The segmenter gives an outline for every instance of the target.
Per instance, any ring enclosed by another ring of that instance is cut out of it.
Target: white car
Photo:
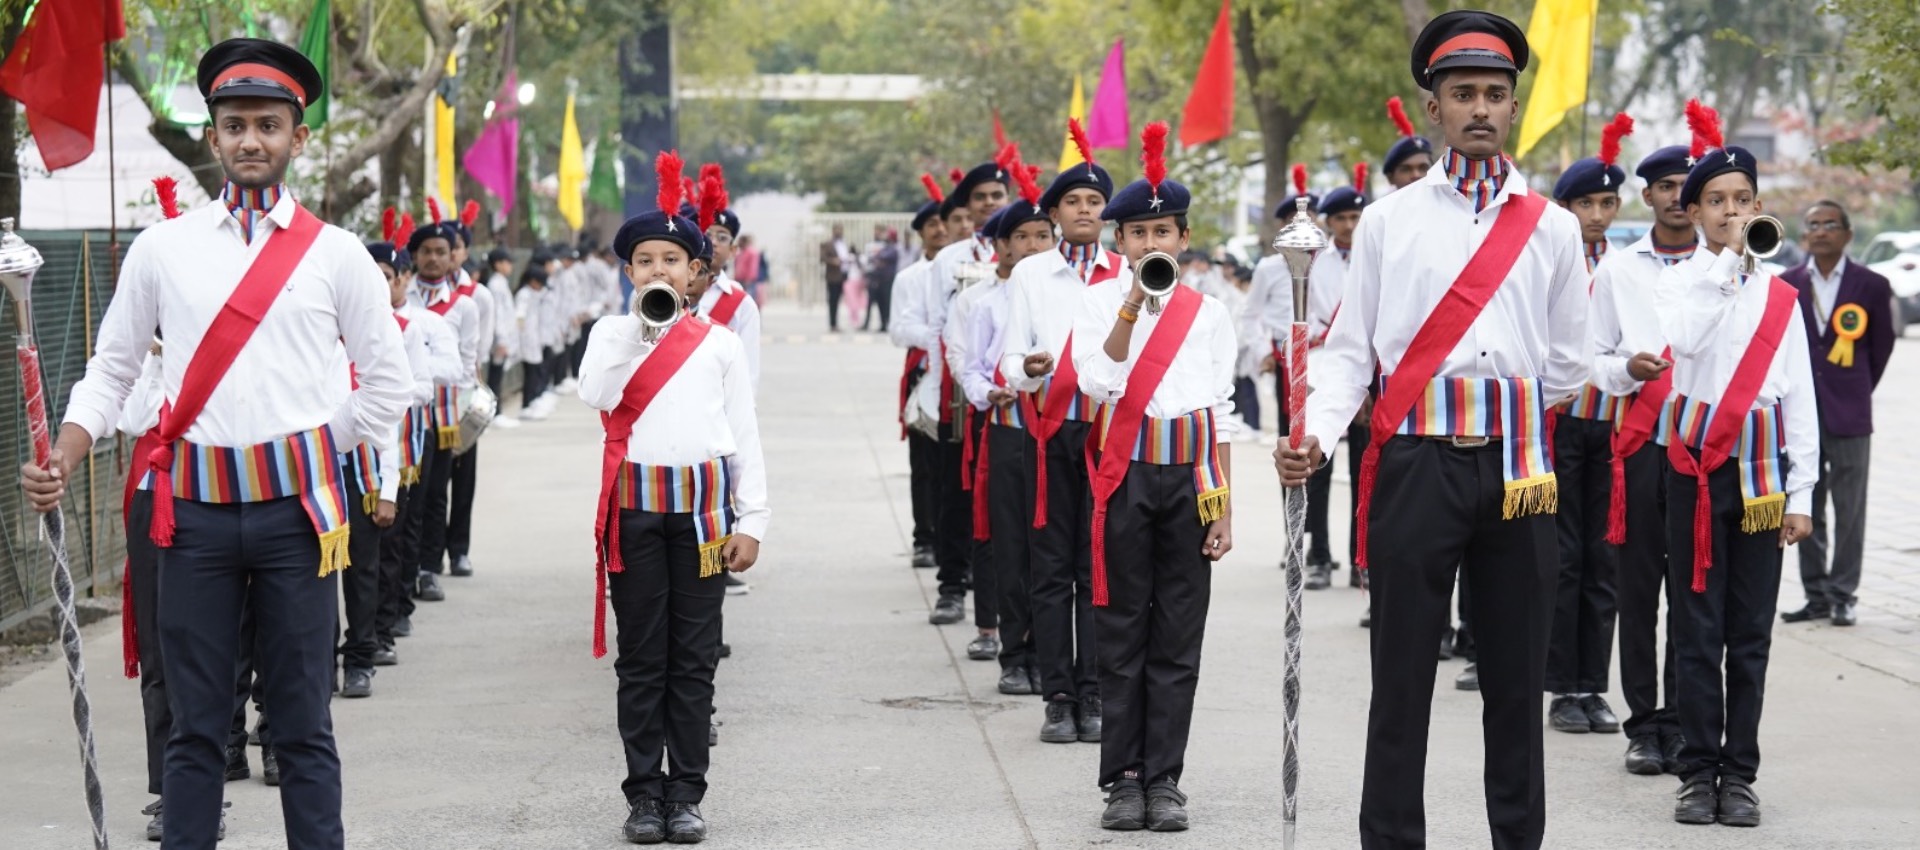
[[[1892,307],[1895,318],[1895,325],[1903,334],[1906,326],[1920,321],[1920,231],[1884,232],[1875,237],[1858,260],[1889,280],[1894,297]]]

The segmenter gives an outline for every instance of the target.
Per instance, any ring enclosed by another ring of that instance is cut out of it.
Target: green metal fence
[[[118,253],[107,233],[98,231],[23,231],[20,235],[41,252],[46,262],[33,281],[32,294],[35,328],[49,401],[48,412],[56,430],[72,386],[81,378],[116,277],[115,257],[133,239],[133,232],[121,232]],[[0,509],[0,633],[52,606],[52,559],[40,537],[39,518],[26,505],[17,470],[31,458],[18,372],[9,362],[0,369]],[[70,560],[76,584],[83,594],[101,595],[116,590],[124,558],[122,486],[131,441],[118,437],[100,441],[86,462],[77,467],[65,506]],[[8,303],[0,326],[12,330],[14,305]]]

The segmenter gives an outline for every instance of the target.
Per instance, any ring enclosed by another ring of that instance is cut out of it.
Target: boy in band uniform
[[[938,462],[937,438],[907,424],[911,421],[935,423],[938,419],[938,368],[929,369],[929,339],[926,333],[931,261],[945,243],[945,225],[939,211],[946,196],[932,176],[922,174],[922,182],[931,197],[914,215],[910,227],[920,236],[921,248],[914,260],[896,275],[893,292],[893,319],[888,330],[891,341],[905,351],[899,390],[899,419],[903,439],[908,443],[912,518],[912,567],[929,569],[935,565],[933,541],[938,519],[935,468]]]
[[[1321,251],[1309,269],[1307,316],[1310,349],[1324,345],[1332,320],[1338,314],[1352,243],[1352,237],[1367,203],[1367,164],[1356,163],[1353,185],[1335,188],[1320,198],[1317,210],[1329,237],[1331,250]],[[1324,466],[1308,481],[1308,533],[1313,539],[1307,561],[1306,590],[1325,589],[1331,585],[1331,572],[1340,566],[1330,558],[1328,507],[1332,481],[1332,466]],[[1349,446],[1364,446],[1368,438],[1363,420],[1358,416],[1345,432]],[[1348,452],[1349,476],[1356,493],[1350,504],[1357,504],[1359,451]],[[1349,512],[1349,564],[1357,547],[1357,522]],[[1351,587],[1362,587],[1361,571],[1355,568],[1349,572]],[[1280,281],[1291,288],[1290,276]],[[1284,261],[1279,271],[1285,272]]]
[[[1000,223],[1009,207],[1003,207],[988,217],[980,230],[994,250],[988,263],[976,268],[986,270],[984,279],[969,280],[952,296],[941,337],[941,347],[960,409],[951,414],[962,437],[958,505],[942,505],[962,513],[954,528],[965,533],[962,542],[968,552],[970,588],[974,594],[974,619],[978,634],[966,647],[968,659],[978,661],[996,660],[1000,654],[999,628],[1000,572],[996,567],[982,500],[988,474],[986,435],[990,402],[982,388],[968,386],[964,374],[976,355],[973,333],[975,306],[982,302],[1011,271],[1012,260],[998,236]]]
[[[483,329],[478,301],[463,294],[454,255],[460,241],[457,220],[437,220],[420,225],[408,238],[407,249],[413,260],[416,274],[409,297],[413,304],[445,318],[457,334],[463,373],[456,379],[437,384],[427,450],[430,457],[422,482],[426,488],[421,498],[422,536],[418,565],[420,572],[414,598],[432,603],[446,599],[438,579],[447,569],[446,557],[450,549],[450,493],[461,411],[466,393],[475,386]],[[438,219],[438,205],[430,202],[430,216]]]

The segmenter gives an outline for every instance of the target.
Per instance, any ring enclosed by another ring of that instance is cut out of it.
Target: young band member
[[[447,570],[446,556],[450,550],[450,491],[454,470],[454,456],[465,393],[475,385],[483,329],[478,302],[462,293],[454,254],[460,239],[455,222],[441,219],[438,203],[428,198],[431,221],[421,225],[409,236],[407,247],[417,273],[409,298],[416,305],[446,318],[457,334],[463,373],[458,379],[437,385],[430,424],[429,459],[423,478],[425,489],[421,501],[422,531],[416,599],[432,602],[445,600],[445,593],[437,578]]]
[[[988,474],[986,428],[990,403],[981,389],[968,386],[963,375],[977,355],[973,348],[974,308],[1011,272],[1012,260],[999,235],[999,226],[1010,206],[994,212],[979,230],[994,248],[990,262],[964,274],[951,301],[940,342],[945,364],[953,377],[953,393],[957,410],[953,415],[961,432],[960,509],[965,514],[954,527],[965,530],[971,588],[974,593],[976,637],[965,647],[969,660],[992,661],[1000,656],[999,625],[1000,571],[994,563],[994,549],[989,540],[982,492],[986,487]],[[1007,684],[1012,671],[1003,671],[1002,684]]]
[[[365,439],[381,439],[394,428],[412,393],[400,335],[389,313],[380,275],[357,237],[319,222],[287,193],[282,179],[307,140],[303,108],[322,93],[322,79],[309,61],[291,47],[258,39],[234,39],[214,46],[200,61],[197,80],[210,108],[209,143],[228,180],[219,200],[148,228],[131,246],[85,377],[76,385],[49,465],[22,467],[30,502],[40,512],[54,510],[75,467],[116,423],[157,332],[167,341],[161,377],[167,400],[142,486],[153,493],[152,537],[159,550],[157,622],[173,719],[162,790],[166,847],[212,850],[219,830],[226,739],[233,709],[242,604],[250,597],[260,637],[255,654],[284,779],[281,800],[290,847],[343,848],[340,771],[329,708],[337,598],[334,574],[346,565],[348,507],[334,452]],[[332,359],[340,345],[361,368],[357,391]],[[304,468],[306,476],[271,476],[267,468]],[[209,477],[212,469],[232,470],[232,478]]]
[[[1678,770],[1683,783],[1674,811],[1677,823],[1758,826],[1762,813],[1753,785],[1759,765],[1758,732],[1783,550],[1811,533],[1810,497],[1819,469],[1819,425],[1805,328],[1794,287],[1743,263],[1748,226],[1761,212],[1754,155],[1744,148],[1722,145],[1716,115],[1696,101],[1688,104],[1688,120],[1709,149],[1690,170],[1679,199],[1702,234],[1704,250],[1664,271],[1658,289],[1661,325],[1674,360],[1667,508],[1670,582],[1690,585],[1675,592],[1680,724],[1685,736]]]
[[[520,274],[519,288],[514,293],[514,309],[519,336],[519,350],[523,368],[522,401],[519,417],[522,421],[540,421],[549,415],[552,403],[548,401],[550,388],[550,366],[546,361],[548,330],[547,286],[554,261],[542,251],[536,251]]]
[[[700,221],[715,257],[710,272],[713,281],[697,298],[695,312],[716,324],[728,327],[739,337],[746,352],[753,384],[757,391],[761,372],[760,353],[760,310],[748,295],[745,287],[729,275],[741,224],[737,216],[729,208],[723,173],[719,165],[707,164],[702,167]]]
[[[1355,164],[1353,186],[1333,189],[1320,199],[1317,209],[1331,240],[1330,248],[1317,255],[1309,271],[1307,315],[1310,348],[1323,346],[1332,321],[1338,312],[1355,229],[1368,199],[1367,190],[1368,169],[1365,162]],[[1307,559],[1306,590],[1325,589],[1331,585],[1331,572],[1339,566],[1330,556],[1328,508],[1332,479],[1332,465],[1323,466],[1309,481],[1307,531],[1312,540]],[[1349,446],[1364,446],[1368,439],[1363,418],[1358,415],[1345,431]],[[1357,491],[1349,504],[1358,504],[1358,451],[1350,451],[1347,458],[1351,485]],[[1357,547],[1357,518],[1349,512],[1349,563]],[[1351,587],[1362,587],[1361,571],[1357,568],[1349,571]],[[1291,287],[1289,275],[1281,283]],[[1282,261],[1280,271],[1287,272]]]
[[[1040,740],[1051,743],[1100,742],[1103,723],[1090,585],[1091,549],[1086,442],[1095,405],[1080,389],[1074,358],[1073,326],[1087,286],[1127,275],[1122,256],[1101,248],[1102,214],[1114,189],[1109,171],[1096,163],[1083,129],[1075,119],[1069,129],[1084,162],[1060,173],[1039,201],[1059,232],[1058,250],[1044,250],[1016,264],[1010,282],[1011,296],[999,367],[1020,395],[1021,413],[1034,440],[1034,509],[1028,534],[1033,638],[1038,678],[1034,691],[1047,699]]]
[[[1653,229],[1626,249],[1611,252],[1594,272],[1589,325],[1593,384],[1606,393],[1626,398],[1612,438],[1607,538],[1616,548],[1616,580],[1621,684],[1629,715],[1621,728],[1629,739],[1624,764],[1632,774],[1655,775],[1676,770],[1682,738],[1674,706],[1676,694],[1672,611],[1678,607],[1667,576],[1665,410],[1671,386],[1670,362],[1660,325],[1656,294],[1662,269],[1692,257],[1697,233],[1678,197],[1692,160],[1687,145],[1661,147],[1641,161],[1634,172],[1645,184],[1640,197],[1655,216]],[[1667,642],[1663,652],[1658,638],[1662,598],[1668,599]]]
[[[474,302],[477,319],[475,353],[470,367],[475,376],[462,386],[471,389],[483,379],[495,346],[496,310],[491,290],[474,279],[467,267],[473,236],[471,226],[478,218],[481,209],[476,201],[469,200],[464,205],[458,218],[449,222],[457,238],[453,247],[453,260],[457,287],[461,298]],[[448,561],[448,576],[469,577],[473,571],[470,553],[473,504],[477,479],[478,443],[467,450],[454,455],[449,477],[451,491],[446,532],[446,550]],[[465,409],[464,400],[455,410],[456,422]]]
[[[487,359],[486,382],[497,399],[504,399],[506,373],[517,360],[518,324],[515,312],[515,303],[511,285],[513,269],[512,256],[505,248],[497,247],[487,253],[484,285],[491,297],[493,322],[491,335],[492,345],[486,353]],[[505,412],[503,400],[500,411],[492,421],[492,426],[510,429],[520,426],[518,419]]]
[[[1433,164],[1433,151],[1431,142],[1417,133],[1404,108],[1401,98],[1394,96],[1386,102],[1388,113],[1401,137],[1389,148],[1382,165],[1382,172],[1394,190],[1398,190],[1421,180]]]
[[[938,521],[935,469],[938,463],[937,437],[908,423],[938,422],[938,369],[929,367],[928,355],[932,342],[927,336],[927,302],[932,285],[931,260],[945,244],[945,225],[939,211],[946,196],[932,176],[923,174],[921,180],[931,198],[916,213],[909,226],[920,236],[921,248],[914,261],[896,275],[893,292],[893,318],[888,331],[893,344],[906,350],[899,392],[899,419],[903,439],[908,443],[912,521],[912,567],[929,569],[935,565],[933,540]]]
[[[1072,352],[1081,390],[1105,407],[1090,439],[1099,456],[1091,462],[1092,534],[1091,580],[1104,714],[1099,785],[1110,792],[1101,822],[1104,829],[1174,831],[1187,829],[1186,795],[1179,789],[1199,674],[1201,646],[1210,596],[1211,566],[1232,548],[1228,478],[1235,421],[1231,402],[1238,350],[1233,318],[1219,302],[1181,285],[1165,298],[1149,296],[1136,278],[1118,276],[1086,288],[1072,334],[1088,344]],[[1164,175],[1165,123],[1155,122],[1142,133],[1146,177],[1123,188],[1101,214],[1116,225],[1116,243],[1135,269],[1153,252],[1176,256],[1187,248],[1189,191]]]
[[[581,365],[580,398],[602,414],[606,435],[595,537],[597,556],[594,655],[605,655],[605,608],[613,607],[617,630],[618,719],[628,767],[622,789],[630,807],[623,834],[634,843],[698,843],[708,830],[698,806],[707,791],[708,741],[725,585],[717,578],[723,570],[743,571],[755,564],[769,519],[765,471],[745,350],[734,334],[684,309],[701,235],[696,223],[673,213],[679,206],[680,157],[669,151],[658,156],[659,208],[626,221],[614,244],[636,286],[634,313],[597,322]],[[665,330],[650,326],[639,315],[648,287],[668,285],[682,308]]]
[[[1373,688],[1360,819],[1360,845],[1365,848],[1419,847],[1425,844],[1423,784],[1436,657],[1431,648],[1444,633],[1456,569],[1473,592],[1485,745],[1488,820],[1495,848],[1539,848],[1546,828],[1540,693],[1556,575],[1555,488],[1545,424],[1548,408],[1585,384],[1585,287],[1577,220],[1533,191],[1501,151],[1517,112],[1513,84],[1529,58],[1526,37],[1512,21],[1481,11],[1453,11],[1433,18],[1416,41],[1410,65],[1415,82],[1432,93],[1426,109],[1448,142],[1439,170],[1375,202],[1356,230],[1340,315],[1311,366],[1307,435],[1299,450],[1276,450],[1284,485],[1303,484],[1381,376],[1362,468],[1361,559],[1371,582]]]
[[[1559,488],[1558,530],[1561,571],[1558,583],[1545,682],[1546,691],[1554,695],[1547,720],[1554,730],[1571,733],[1617,733],[1620,722],[1604,698],[1614,639],[1616,553],[1606,540],[1607,518],[1611,502],[1611,440],[1628,398],[1601,390],[1597,382],[1589,382],[1559,414],[1553,433],[1555,474]],[[1553,189],[1554,200],[1580,220],[1586,269],[1591,273],[1608,251],[1607,232],[1618,212],[1625,171],[1617,165],[1621,138],[1632,132],[1632,118],[1622,112],[1602,129],[1599,155],[1575,161],[1559,178]]]

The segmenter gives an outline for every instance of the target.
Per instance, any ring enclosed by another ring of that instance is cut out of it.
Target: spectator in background
[[[1899,331],[1891,314],[1892,291],[1888,279],[1845,257],[1852,235],[1849,215],[1839,203],[1824,199],[1814,204],[1803,216],[1806,262],[1781,276],[1797,289],[1809,339],[1820,427],[1820,471],[1813,495],[1813,532],[1799,547],[1801,578],[1807,601],[1803,608],[1781,614],[1790,623],[1830,617],[1834,626],[1854,626],[1856,595],[1862,572],[1873,392],[1882,377]],[[1832,494],[1835,529],[1829,570],[1826,500]]]
[[[762,285],[766,279],[763,255],[756,245],[751,234],[743,234],[738,241],[733,270],[736,280],[746,287],[757,306],[763,306]]]
[[[879,332],[886,333],[890,319],[891,295],[893,282],[898,270],[900,261],[899,238],[898,230],[876,226],[876,241],[869,246],[865,262],[869,303],[862,320],[860,330],[867,331],[874,312],[879,312]]]
[[[484,284],[492,296],[494,307],[492,314],[493,328],[487,331],[491,343],[488,348],[486,382],[497,399],[502,398],[506,373],[513,364],[519,336],[514,297],[510,286],[513,264],[510,253],[503,247],[497,247],[488,253]],[[505,413],[503,402],[501,411],[493,421],[495,426],[510,429],[521,425],[516,417]]]
[[[834,224],[831,230],[832,238],[820,245],[819,256],[823,266],[827,293],[827,304],[830,332],[838,333],[839,328],[839,307],[850,271],[857,266],[857,259],[845,240],[843,228],[840,224]]]
[[[1260,433],[1261,413],[1255,377],[1259,372],[1265,352],[1266,338],[1250,339],[1245,332],[1249,324],[1245,316],[1250,309],[1251,269],[1234,265],[1229,286],[1224,288],[1222,301],[1234,318],[1239,354],[1235,373],[1234,396],[1235,409],[1248,427],[1239,433],[1250,439],[1258,439]]]

